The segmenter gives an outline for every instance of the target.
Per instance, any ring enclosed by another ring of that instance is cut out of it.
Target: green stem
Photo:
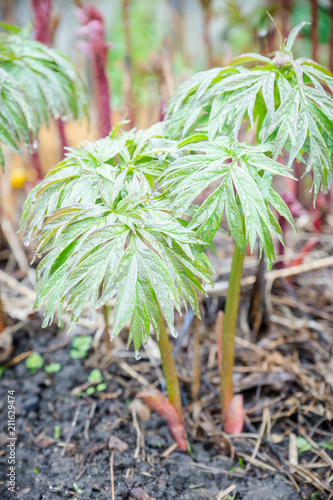
[[[105,304],[103,307],[104,321],[105,321],[104,334],[105,345],[107,353],[110,353],[112,349],[111,341],[108,328],[109,328],[109,320],[110,310],[110,306]]]
[[[183,421],[183,416],[179,383],[177,375],[176,368],[172,354],[171,347],[162,313],[160,312],[160,331],[159,338],[157,341],[159,348],[161,356],[162,368],[166,382],[168,394],[169,402],[173,405],[177,412],[181,421]]]
[[[223,328],[222,355],[221,383],[220,388],[221,394],[222,412],[223,418],[226,415],[233,397],[233,382],[232,378],[233,374],[234,358],[234,348],[237,325],[238,312],[239,306],[240,284],[242,275],[244,256],[237,244],[235,244],[229,281],[229,286],[227,294],[224,317]]]

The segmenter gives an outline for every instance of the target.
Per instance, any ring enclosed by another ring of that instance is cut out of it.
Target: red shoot
[[[178,446],[182,450],[187,450],[187,446],[186,433],[183,421],[180,418],[175,408],[161,392],[157,389],[148,389],[141,392],[135,396],[140,399],[144,403],[156,411],[165,419],[169,426],[172,434]]]
[[[100,12],[95,8],[88,5],[85,5],[77,10],[77,17],[82,26],[77,31],[77,35],[86,37],[86,41],[80,41],[80,46],[85,53],[90,56],[93,60],[94,76],[97,89],[98,108],[99,116],[99,128],[101,137],[107,136],[111,129],[111,118],[110,97],[109,86],[106,69],[107,63],[107,55],[110,44],[106,43],[105,39],[104,24],[103,18]]]

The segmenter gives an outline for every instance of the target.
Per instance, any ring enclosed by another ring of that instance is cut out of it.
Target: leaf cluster
[[[66,120],[70,118],[79,119],[87,112],[87,102],[83,82],[69,59],[56,50],[29,38],[30,33],[29,29],[21,29],[2,23],[1,26],[8,32],[0,34],[0,90],[1,94],[0,105],[0,141],[14,151],[19,153],[22,141],[29,150],[37,139],[40,128],[43,123],[48,124],[49,118]],[[0,147],[0,164],[4,167],[4,158]]]
[[[170,197],[170,205],[179,217],[189,210],[195,210],[188,228],[197,229],[202,239],[209,243],[219,228],[225,212],[229,231],[242,251],[244,252],[248,242],[252,252],[258,236],[260,253],[264,250],[269,268],[275,259],[272,233],[283,243],[282,231],[272,211],[271,207],[284,217],[293,225],[293,220],[287,205],[271,185],[273,176],[278,175],[292,177],[288,168],[265,155],[270,149],[269,145],[252,146],[246,143],[240,143],[236,140],[226,136],[221,136],[209,141],[202,141],[181,147],[184,154],[171,163],[164,173],[161,179],[166,196]],[[199,208],[191,206],[196,197],[209,187],[212,191]]]
[[[281,44],[280,50],[271,58],[265,57],[258,54],[244,54],[231,61],[230,65],[224,68],[215,68],[198,74],[182,84],[170,99],[167,110],[170,135],[175,138],[185,137],[195,132],[206,132],[210,141],[220,134],[226,133],[237,139],[242,125],[246,123],[256,130],[258,143],[273,142],[273,158],[277,159],[282,152],[288,152],[288,165],[292,165],[295,158],[300,154],[299,158],[307,156],[306,172],[312,170],[314,177],[313,181],[315,198],[319,190],[330,186],[332,176],[333,106],[333,75],[327,70],[313,61],[304,58],[294,59],[292,53],[292,47],[297,34],[306,23],[302,22],[292,30],[285,44]]]
[[[78,148],[70,148],[64,160],[51,169],[42,182],[31,190],[26,200],[23,210],[21,224],[21,230],[25,230],[27,243],[34,232],[40,230],[43,224],[45,217],[50,215],[57,209],[80,203],[91,205],[103,203],[111,209],[118,198],[122,196],[122,191],[125,181],[131,179],[134,173],[143,173],[152,187],[155,178],[161,175],[167,163],[167,158],[173,154],[177,154],[174,141],[167,140],[163,134],[163,124],[157,124],[146,130],[133,130],[119,134],[117,132],[122,123],[116,126],[108,137],[92,142],[87,142]]]
[[[39,307],[46,299],[44,327],[51,320],[58,306],[60,322],[62,310],[71,311],[71,323],[76,322],[88,301],[94,316],[94,310],[116,296],[112,332],[112,336],[117,335],[129,320],[130,322],[129,344],[133,339],[135,350],[139,349],[142,341],[147,342],[151,326],[159,335],[159,310],[163,315],[171,331],[175,334],[173,323],[174,307],[180,312],[182,303],[187,308],[187,300],[195,312],[199,314],[197,292],[204,292],[200,280],[210,281],[210,271],[208,259],[198,246],[202,243],[196,232],[190,230],[159,206],[159,201],[153,194],[149,183],[143,173],[134,173],[130,180],[124,180],[120,171],[107,186],[114,195],[118,189],[117,185],[122,184],[122,191],[108,205],[103,198],[97,203],[80,203],[56,210],[45,221],[37,236],[36,254],[45,254],[37,269],[38,287],[35,307]]]

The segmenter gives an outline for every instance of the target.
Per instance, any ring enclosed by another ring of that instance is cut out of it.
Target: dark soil
[[[69,355],[70,346],[42,354],[46,363],[61,362],[63,367],[58,373],[49,375],[42,369],[32,376],[27,369],[23,360],[6,370],[1,380],[1,420],[3,424],[0,437],[3,450],[0,457],[1,470],[0,499],[19,498],[26,500],[66,498],[95,499],[111,499],[110,462],[111,451],[107,445],[111,434],[128,444],[128,449],[122,453],[116,451],[114,458],[114,479],[116,499],[202,499],[216,499],[219,492],[231,486],[237,485],[230,497],[239,500],[296,500],[301,497],[286,476],[251,467],[245,472],[242,461],[231,460],[211,438],[204,437],[191,443],[195,459],[181,452],[174,451],[164,459],[162,455],[173,442],[169,429],[163,419],[153,412],[149,420],[139,423],[144,435],[144,447],[140,449],[138,457],[134,459],[137,442],[137,434],[128,405],[141,387],[121,370],[115,361],[103,373],[107,386],[107,398],[69,395],[74,388],[86,382],[91,369],[86,366],[94,355],[90,353],[85,360],[73,360]],[[7,440],[7,390],[15,390],[16,422],[16,493],[8,492],[6,478],[8,471],[6,444]],[[40,350],[63,342],[65,338],[51,331],[38,331],[29,336],[26,329],[15,333],[15,355],[33,349]],[[65,454],[64,446],[76,414],[77,421]],[[60,436],[54,440],[55,426],[60,426]],[[30,327],[40,324],[38,319]]]

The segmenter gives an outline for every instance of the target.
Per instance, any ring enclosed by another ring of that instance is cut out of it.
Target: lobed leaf
[[[269,203],[291,222],[292,218],[287,208],[271,186],[272,174],[292,177],[289,168],[266,156],[263,151],[267,150],[267,145],[255,147],[222,136],[211,141],[192,143],[190,151],[184,147],[183,151],[184,155],[173,162],[161,177],[162,185],[165,189],[166,196],[170,197],[170,205],[178,215],[183,215],[199,193],[210,185],[216,186],[214,190],[197,209],[188,227],[192,229],[196,228],[202,238],[209,244],[221,224],[225,212],[229,230],[240,248],[244,251],[248,242],[253,250],[257,235],[259,238],[260,250],[264,250],[270,267],[274,259],[274,251],[271,234],[275,235],[282,241],[282,233],[269,207]]]
[[[179,222],[166,211],[162,203],[147,190],[147,181],[138,174],[125,181],[126,189],[122,189],[111,206],[102,199],[93,204],[76,203],[71,206],[58,209],[43,221],[37,236],[36,252],[44,257],[38,266],[37,274],[38,280],[36,308],[46,301],[44,326],[51,321],[58,307],[60,320],[62,311],[71,311],[71,325],[78,320],[89,302],[93,319],[95,309],[112,298],[116,298],[113,321],[112,336],[117,335],[129,321],[129,342],[133,341],[137,352],[142,342],[147,342],[151,327],[159,334],[159,315],[161,311],[172,333],[176,335],[174,327],[174,306],[181,312],[181,302],[187,307],[187,301],[199,313],[197,291],[204,292],[200,281],[209,282],[211,272],[206,257],[201,257],[198,247],[201,243],[197,233]],[[113,184],[123,178],[121,170]]]

